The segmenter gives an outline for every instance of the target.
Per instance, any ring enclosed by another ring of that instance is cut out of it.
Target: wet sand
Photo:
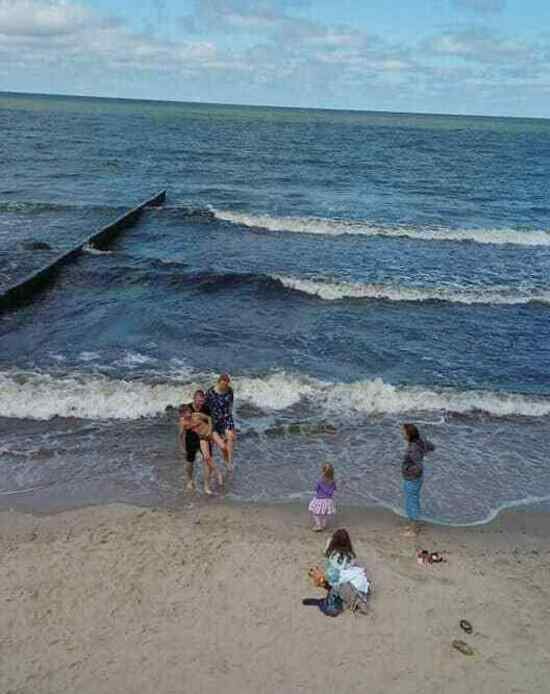
[[[339,513],[336,525],[349,529],[358,555],[375,583],[369,615],[326,618],[316,608],[301,606],[302,597],[321,595],[307,579],[307,568],[320,562],[326,535],[312,534],[304,507],[229,504],[198,499],[177,510],[148,509],[118,504],[39,515],[5,511],[0,514],[0,693],[80,692],[84,694],[147,693],[368,692],[372,694],[547,693],[550,653],[546,634],[550,615],[550,514],[508,511],[487,526],[468,528],[428,527],[417,540],[401,536],[402,521],[388,511],[347,509]],[[420,568],[415,561],[415,546],[446,552],[447,563]],[[450,645],[461,638],[475,650],[467,657]],[[462,618],[472,622],[473,634],[465,634],[458,625]]]

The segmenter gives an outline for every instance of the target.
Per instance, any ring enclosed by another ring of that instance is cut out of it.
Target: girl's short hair
[[[194,393],[193,397],[198,396],[196,395],[201,395],[205,396],[205,391],[202,389],[197,389]]]
[[[404,423],[403,426],[403,430],[408,441],[411,443],[419,439],[420,437],[419,431],[415,425],[411,423]]]
[[[328,558],[333,554],[338,553],[341,559],[345,557],[349,559],[354,559],[356,556],[352,546],[351,540],[348,532],[344,529],[338,529],[333,533],[324,555]]]
[[[334,469],[331,463],[326,463],[324,464],[323,464],[321,469],[323,477],[331,482],[334,481]]]
[[[180,406],[178,410],[180,415],[193,412],[192,408],[187,404],[184,404]]]

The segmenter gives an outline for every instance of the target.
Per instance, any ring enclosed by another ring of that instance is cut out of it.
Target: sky
[[[538,117],[550,118],[550,0],[117,0],[0,0],[0,91],[303,107]]]

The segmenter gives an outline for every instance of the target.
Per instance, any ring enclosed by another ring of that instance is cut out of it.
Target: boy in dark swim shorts
[[[200,450],[204,465],[204,489],[206,494],[211,494],[210,483],[210,478],[212,471],[217,477],[219,484],[223,484],[223,477],[213,463],[211,446],[212,434],[212,420],[204,403],[204,395],[203,391],[196,391],[193,404],[183,405],[179,408],[180,422],[179,420],[180,431],[179,435],[180,445],[185,447],[187,464],[186,469],[188,480],[186,489],[195,490],[195,485],[193,479],[194,464],[196,453]]]

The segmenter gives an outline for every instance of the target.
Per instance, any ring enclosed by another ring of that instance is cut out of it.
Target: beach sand
[[[4,694],[81,693],[253,693],[330,692],[382,694],[541,693],[550,691],[550,646],[546,636],[550,617],[550,515],[510,511],[487,526],[472,528],[428,527],[417,540],[401,536],[402,521],[387,511],[350,509],[339,512],[336,525],[349,529],[357,552],[375,582],[370,615],[326,618],[315,608],[301,606],[302,597],[321,595],[309,582],[306,569],[320,561],[327,535],[312,534],[305,509],[285,506],[237,505],[198,499],[177,510],[150,509],[121,505],[83,508],[44,516],[6,511],[0,514],[2,562],[0,568],[0,692]],[[447,563],[420,568],[415,561],[415,545],[447,552]],[[465,656],[451,646],[454,639],[464,639],[476,652]],[[473,623],[473,634],[465,634],[458,624],[463,617]]]

